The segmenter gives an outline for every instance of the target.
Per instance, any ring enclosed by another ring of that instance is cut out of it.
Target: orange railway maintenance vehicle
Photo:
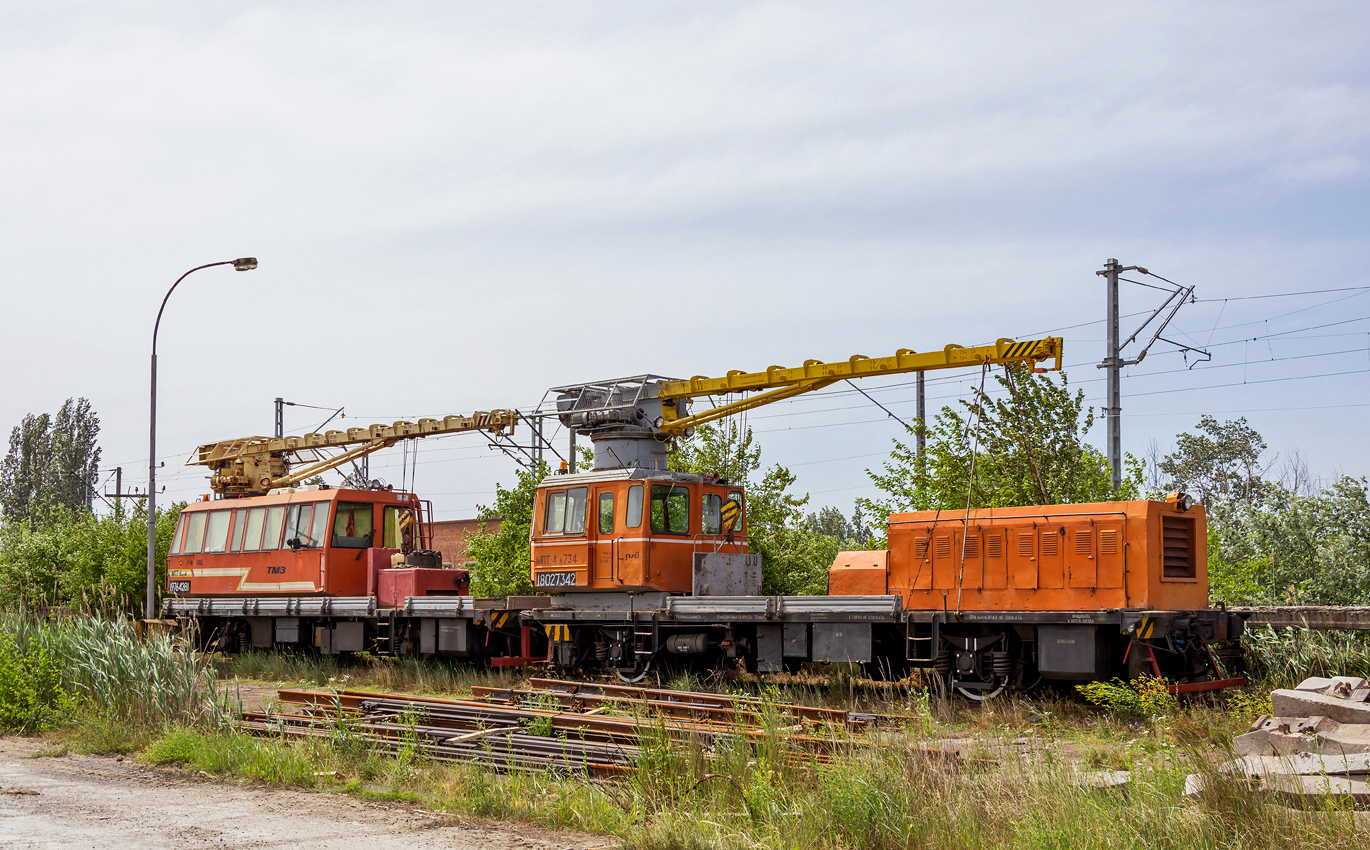
[[[1139,501],[901,513],[889,517],[887,551],[840,553],[828,574],[830,595],[891,594],[901,599],[903,655],[908,663],[930,668],[968,697],[982,699],[1010,687],[1029,687],[1039,680],[1084,681],[1151,674],[1172,682],[1174,691],[1199,691],[1243,684],[1244,680],[1224,678],[1208,644],[1239,636],[1244,620],[1224,610],[1209,608],[1204,509],[1179,492],[1165,501]]]
[[[428,562],[423,503],[413,495],[386,491],[314,490],[295,486],[318,467],[288,473],[290,453],[319,445],[351,445],[350,456],[418,435],[437,420],[301,438],[298,446],[258,438],[202,446],[196,461],[215,469],[214,490],[225,498],[189,506],[169,562],[167,614],[196,620],[204,641],[228,649],[292,644],[329,652],[361,650],[488,659],[499,666],[537,662],[559,669],[604,670],[632,682],[662,664],[713,665],[739,659],[757,673],[793,670],[806,661],[861,663],[877,674],[899,675],[910,667],[930,668],[961,693],[976,699],[1046,679],[1075,681],[1152,671],[1191,691],[1227,685],[1206,646],[1238,634],[1241,620],[1208,608],[1202,509],[1175,500],[894,515],[890,520],[890,551],[842,553],[832,567],[828,596],[762,596],[760,555],[750,554],[745,488],[718,475],[674,472],[666,465],[669,446],[702,424],[847,380],[966,367],[1061,365],[1062,340],[1049,338],[824,362],[684,379],[645,375],[553,388],[551,417],[594,444],[594,469],[546,476],[535,493],[529,567],[539,595],[486,601],[465,595],[464,575]],[[480,414],[457,430],[512,428],[517,412]],[[696,413],[691,403],[703,397],[733,399]]]
[[[428,645],[462,657],[527,658],[526,635],[500,601],[471,599],[467,571],[442,568],[441,553],[431,550],[430,504],[413,494],[375,485],[365,490],[301,484],[311,477],[407,439],[480,431],[500,435],[512,432],[518,417],[513,410],[496,411],[278,438],[252,437],[200,445],[189,464],[208,466],[216,499],[191,503],[182,512],[169,550],[164,614],[194,621],[201,647],[233,651],[280,646],[311,647],[327,654],[368,649],[390,653]],[[399,608],[416,606],[430,614],[426,621],[396,615]],[[438,617],[449,625],[439,635]]]

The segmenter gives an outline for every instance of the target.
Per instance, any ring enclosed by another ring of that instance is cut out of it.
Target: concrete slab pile
[[[1246,733],[1234,738],[1235,759],[1219,766],[1219,772],[1244,778],[1295,804],[1332,798],[1352,803],[1357,808],[1370,808],[1370,681],[1357,677],[1340,676],[1331,678],[1315,677],[1304,680],[1296,688],[1275,690],[1271,695],[1273,714],[1260,716]],[[1187,780],[1186,794],[1202,793],[1204,784],[1200,776],[1193,775]]]

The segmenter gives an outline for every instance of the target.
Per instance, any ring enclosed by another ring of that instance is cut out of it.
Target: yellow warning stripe
[[[1015,343],[1008,348],[1003,356],[1009,358],[1025,357],[1032,353],[1035,348],[1043,340],[1029,340]]]
[[[549,639],[555,642],[569,642],[571,639],[570,629],[568,625],[560,624],[544,625],[545,631]]]

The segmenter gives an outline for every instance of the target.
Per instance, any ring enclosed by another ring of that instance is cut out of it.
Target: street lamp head
[[[232,262],[236,271],[247,271],[256,269],[258,264],[255,257],[238,258]]]

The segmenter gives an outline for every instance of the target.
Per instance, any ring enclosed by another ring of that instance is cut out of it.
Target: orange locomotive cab
[[[384,490],[328,489],[309,486],[274,490],[264,496],[194,502],[182,510],[167,557],[167,591],[174,596],[208,597],[229,596],[327,596],[360,597],[375,593],[375,569],[390,565],[391,555],[428,548],[424,503],[411,494]]]
[[[695,582],[697,556],[707,554],[743,554],[747,552],[743,489],[715,476],[635,468],[549,476],[539,486],[533,517],[531,537],[533,583],[540,591],[558,593],[572,591],[651,591],[669,593],[691,593]]]

